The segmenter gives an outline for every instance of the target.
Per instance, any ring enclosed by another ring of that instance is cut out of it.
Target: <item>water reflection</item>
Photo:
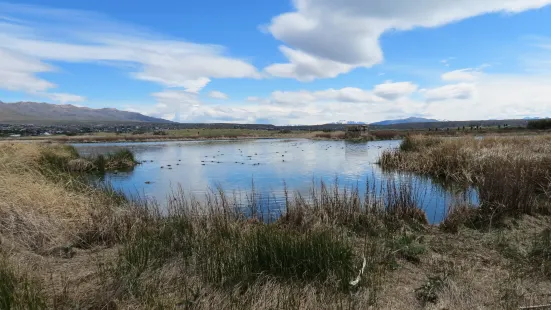
[[[444,216],[448,206],[457,201],[477,202],[476,191],[463,188],[452,188],[430,179],[409,174],[383,172],[376,163],[380,155],[384,150],[397,147],[400,141],[380,141],[365,143],[353,143],[342,141],[317,141],[298,139],[285,140],[200,141],[170,142],[83,144],[75,144],[81,154],[87,155],[112,152],[119,148],[130,148],[135,154],[137,159],[144,162],[132,171],[106,174],[105,179],[126,193],[154,199],[160,202],[165,202],[169,193],[179,187],[186,192],[200,198],[205,196],[209,190],[219,186],[229,193],[245,200],[253,187],[258,197],[262,197],[260,205],[268,203],[273,210],[284,206],[284,182],[291,193],[297,192],[307,197],[313,186],[318,187],[321,181],[331,184],[336,182],[340,188],[358,187],[360,195],[364,195],[367,185],[382,193],[387,181],[406,182],[414,187],[431,222],[439,222]]]

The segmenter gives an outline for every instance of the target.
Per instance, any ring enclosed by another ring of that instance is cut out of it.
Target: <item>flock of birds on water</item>
[[[225,162],[219,160],[224,154],[219,150],[213,155],[205,155],[200,163],[203,167],[209,164],[221,164]],[[235,164],[243,165],[247,164],[248,165],[247,161],[253,166],[259,166],[262,164],[259,162],[253,162],[254,156],[260,156],[256,151],[253,155],[245,155],[242,149],[238,147],[238,151],[241,157],[245,159],[245,161],[234,161]],[[174,164],[169,164],[161,166],[160,165],[160,169],[165,169],[172,170],[176,166],[180,166],[181,158]],[[270,153],[277,156],[281,155],[281,162],[285,162],[285,156],[289,151],[285,151],[281,152],[277,151],[274,153]],[[299,142],[289,144],[289,146],[294,147],[301,150],[301,153],[305,151],[301,146]],[[327,151],[331,149],[334,145],[325,144],[327,145],[322,145],[322,150]],[[368,145],[367,148],[376,148],[381,149],[383,146]],[[152,160],[144,160],[140,163],[155,162]],[[146,181],[145,184],[151,184],[151,181]],[[340,149],[344,149],[346,147],[340,147]],[[316,143],[312,141],[308,143]],[[274,145],[274,142],[269,143]],[[183,147],[180,144],[179,147]]]

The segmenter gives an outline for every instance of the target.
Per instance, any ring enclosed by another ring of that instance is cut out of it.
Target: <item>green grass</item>
[[[535,266],[536,271],[543,275],[551,280],[551,228],[546,229],[534,239],[532,248],[529,254],[530,259],[531,259]]]
[[[208,280],[214,283],[232,284],[241,283],[254,283],[260,276],[266,276],[285,281],[314,281],[322,283],[333,277],[335,281],[339,282],[341,287],[346,287],[353,276],[353,268],[354,257],[351,244],[346,238],[334,232],[321,230],[310,231],[302,233],[287,229],[283,229],[273,225],[260,225],[244,233],[236,232],[231,233],[226,236],[211,236],[207,242],[208,246],[203,248],[206,260],[201,266],[201,270]]]
[[[0,309],[27,310],[41,310],[47,308],[46,300],[42,288],[35,282],[24,276],[18,275],[14,268],[9,264],[3,254],[0,254]]]

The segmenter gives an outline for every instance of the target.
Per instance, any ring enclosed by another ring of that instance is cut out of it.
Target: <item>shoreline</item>
[[[213,136],[193,136],[171,135],[164,136],[148,135],[93,135],[71,136],[42,136],[20,137],[15,138],[9,137],[0,137],[0,142],[38,142],[51,143],[55,142],[64,143],[106,143],[111,142],[115,143],[134,142],[157,142],[180,141],[208,141],[231,140],[292,139],[305,139],[318,140],[341,141],[363,142],[393,140],[400,140],[409,135],[419,135],[444,138],[448,137],[483,136],[536,136],[549,133],[545,131],[524,130],[498,131],[491,130],[487,131],[449,132],[433,132],[410,130],[374,130],[369,133],[370,135],[364,139],[348,139],[344,138],[344,132],[340,131],[330,132],[323,132],[321,131],[309,132],[275,133],[272,135],[245,135],[229,136],[225,135]]]

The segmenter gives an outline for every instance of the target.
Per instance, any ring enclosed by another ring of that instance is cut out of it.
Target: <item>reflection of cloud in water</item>
[[[276,205],[283,202],[283,186],[284,180],[290,193],[299,192],[306,196],[312,187],[314,181],[319,185],[320,179],[331,185],[337,177],[340,188],[358,186],[362,194],[365,190],[366,183],[373,184],[381,188],[388,178],[411,182],[412,178],[397,174],[384,174],[375,163],[381,152],[398,145],[399,141],[381,141],[365,143],[350,143],[342,141],[316,141],[299,139],[287,140],[190,141],[180,142],[168,142],[97,144],[76,145],[80,152],[85,154],[110,152],[118,148],[126,147],[134,151],[138,160],[147,160],[144,164],[137,166],[132,172],[107,175],[107,179],[116,187],[128,193],[151,197],[162,202],[171,191],[180,187],[186,192],[194,194],[200,200],[209,190],[219,185],[229,194],[235,194],[245,199],[250,191],[254,180],[255,190],[265,198],[270,197]],[[442,217],[445,211],[444,207],[450,203],[450,195],[439,186],[434,185],[431,180],[424,178],[412,177],[423,196],[424,206],[430,219],[437,221]],[[146,185],[146,181],[152,184]]]

